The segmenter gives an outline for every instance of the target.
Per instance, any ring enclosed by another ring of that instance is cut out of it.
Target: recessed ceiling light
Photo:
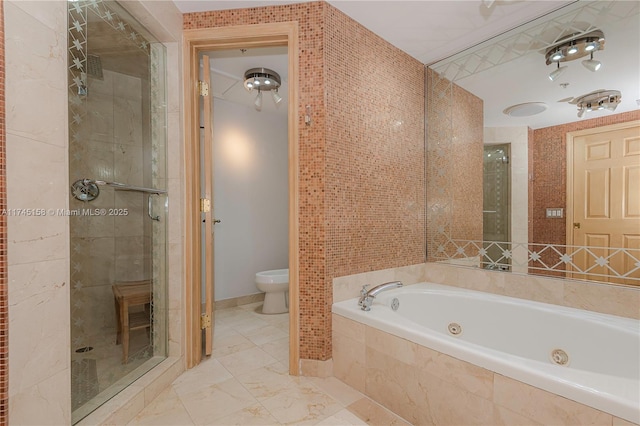
[[[529,102],[511,106],[507,108],[503,111],[504,114],[513,117],[526,117],[535,115],[546,111],[548,107],[545,103],[541,102]]]

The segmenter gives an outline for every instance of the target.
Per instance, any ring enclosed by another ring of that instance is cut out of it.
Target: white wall
[[[254,281],[255,273],[264,270],[288,268],[288,147],[286,115],[263,112],[216,98],[213,106],[214,134],[213,141],[214,174],[213,217],[222,221],[214,226],[214,238],[215,300],[220,300],[259,293]],[[264,102],[272,101],[269,96],[265,96]]]
[[[526,244],[528,240],[528,127],[497,127],[484,129],[484,144],[510,144],[511,150],[510,157],[511,175],[511,192],[510,197],[511,203],[510,207],[511,213],[511,241]],[[513,272],[527,272],[526,261],[527,254],[525,250],[521,253],[514,252],[514,264],[523,264],[523,267],[513,266]]]

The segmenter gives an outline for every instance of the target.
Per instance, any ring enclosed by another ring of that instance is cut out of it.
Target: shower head
[[[102,80],[104,79],[102,66],[100,56],[92,54],[87,54],[87,74],[92,77]]]

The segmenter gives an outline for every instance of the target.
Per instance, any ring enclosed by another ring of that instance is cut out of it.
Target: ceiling
[[[329,3],[387,41],[425,64],[430,64],[549,12],[565,4],[571,3],[571,0],[529,1],[509,0],[434,1],[430,0],[414,0],[410,1],[398,0],[328,0]],[[283,1],[259,0],[255,1],[173,0],[182,13],[202,11],[232,9],[298,3],[306,1]]]
[[[485,126],[505,126],[526,125],[536,128],[577,120],[575,105],[556,102],[560,99],[582,95],[597,89],[615,89],[622,90],[625,107],[620,106],[616,112],[637,108],[636,99],[640,98],[637,75],[640,64],[638,57],[640,32],[637,27],[640,20],[626,20],[623,36],[615,22],[602,22],[601,26],[607,39],[606,49],[595,56],[604,63],[602,69],[594,74],[583,68],[579,61],[570,62],[561,80],[551,83],[547,77],[552,68],[544,63],[544,55],[537,50],[519,60],[455,82],[485,100]],[[330,4],[395,46],[427,65],[437,67],[439,62],[469,48],[478,48],[479,44],[493,37],[504,38],[507,31],[573,3],[571,0],[551,1],[499,0],[445,1],[417,0],[411,1],[345,0],[327,0]],[[229,86],[224,98],[252,105],[255,96],[247,93],[242,86],[222,77],[236,76],[236,82],[241,79],[245,69],[260,66],[273,69],[282,74],[286,72],[286,54],[255,52],[248,51],[244,54],[234,52],[226,57],[212,60],[214,83],[217,76]],[[251,1],[173,0],[183,13],[196,11],[217,10],[295,3],[301,1]],[[508,106],[526,102],[543,102],[550,106],[548,110],[530,120],[505,116],[501,111]],[[264,108],[280,112],[287,111],[283,101],[276,110],[266,97],[263,102]],[[635,50],[632,56],[620,52],[630,48]],[[563,82],[570,83],[565,90],[558,85]],[[626,76],[619,75],[621,70],[626,70]],[[287,85],[283,80],[282,95]],[[581,0],[577,5],[589,3]],[[594,117],[586,114],[584,119]],[[636,4],[639,2],[618,2]]]

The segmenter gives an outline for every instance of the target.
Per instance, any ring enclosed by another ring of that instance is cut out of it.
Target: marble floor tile
[[[288,374],[288,314],[264,315],[254,312],[261,307],[260,303],[216,310],[213,356],[203,360],[201,364],[181,375],[128,424],[133,425],[173,425],[177,426],[208,425],[253,425],[276,426],[290,424],[315,424],[327,426],[343,426],[372,424],[387,425],[406,425],[404,421],[370,400],[359,392],[333,377],[325,378],[295,377]]]
[[[250,349],[256,345],[246,337],[241,334],[234,331],[233,333],[228,333],[224,336],[218,337],[214,337],[213,344],[213,349],[212,356],[215,358],[220,358],[243,350]]]
[[[131,421],[127,424],[132,426],[151,425],[165,425],[170,426],[177,425],[190,426],[194,424],[185,407],[173,388],[171,386],[160,394]]]
[[[340,411],[343,407],[334,399],[314,386],[310,382],[306,381],[280,392],[276,395],[261,401],[262,405],[266,407],[279,422],[286,424],[314,424]]]
[[[207,389],[211,386],[225,381],[234,377],[215,359],[206,359],[197,366],[192,369],[185,372],[173,382],[172,386],[180,397],[196,392]]]
[[[216,421],[216,424],[228,426],[235,425],[239,426],[250,425],[260,425],[269,426],[280,425],[276,419],[271,415],[267,409],[260,404],[255,404],[233,413]]]
[[[196,425],[206,425],[211,424],[218,419],[228,416],[233,413],[255,404],[257,400],[234,378],[233,378],[218,384],[212,385],[207,388],[196,392],[192,392],[185,395],[181,399],[188,413]]]
[[[249,331],[245,335],[248,339],[256,345],[262,345],[277,340],[289,337],[287,333],[281,329],[271,325],[267,326],[263,327]]]
[[[280,363],[276,363],[255,369],[237,376],[238,381],[259,401],[270,398],[295,386],[300,379],[288,375],[288,368],[284,365]]]
[[[335,414],[323,420],[316,425],[321,426],[347,426],[366,425],[368,424],[359,418],[359,417],[352,413],[347,409],[343,409]]]
[[[289,341],[288,336],[271,342],[260,345],[260,348],[280,362],[288,365],[289,361]]]
[[[218,361],[233,375],[238,375],[251,370],[271,364],[275,363],[278,361],[259,347],[255,347],[241,351],[222,357],[218,358]]]

